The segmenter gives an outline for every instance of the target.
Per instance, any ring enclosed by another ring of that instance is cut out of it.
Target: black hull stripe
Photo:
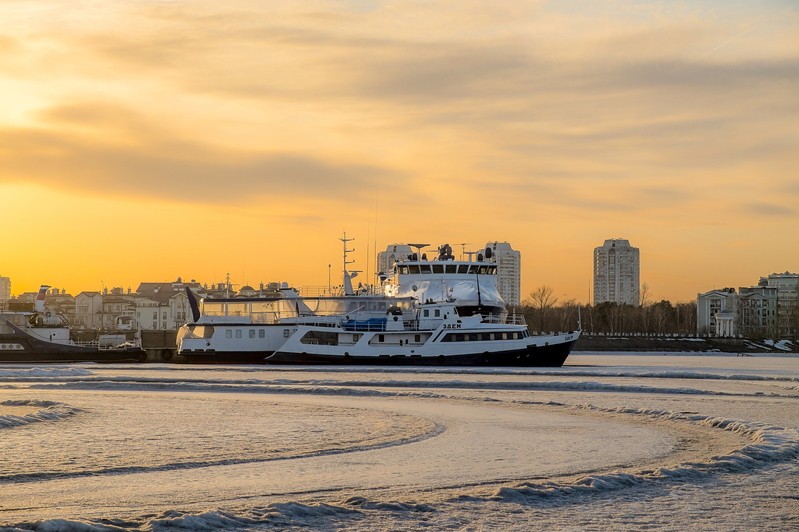
[[[556,345],[491,353],[487,352],[444,356],[416,356],[396,355],[372,356],[326,355],[278,351],[265,361],[269,364],[296,364],[341,365],[444,366],[505,366],[528,367],[561,367],[564,363],[576,341],[572,341]]]

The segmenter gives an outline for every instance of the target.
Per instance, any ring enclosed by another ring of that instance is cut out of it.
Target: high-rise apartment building
[[[521,260],[520,251],[512,249],[511,245],[507,242],[495,242],[486,243],[486,249],[492,249],[492,259],[497,263],[497,287],[500,295],[508,306],[516,306],[520,305],[521,297],[521,287],[520,283],[521,265]]]
[[[0,277],[0,304],[4,304],[11,299],[11,281],[9,277]]]
[[[593,300],[595,305],[606,302],[635,305],[639,305],[640,270],[639,249],[631,246],[627,239],[607,239],[603,245],[594,249],[594,296]]]

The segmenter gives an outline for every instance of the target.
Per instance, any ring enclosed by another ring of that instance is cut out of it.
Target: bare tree
[[[575,315],[577,311],[578,303],[576,299],[572,298],[561,303],[559,309],[560,317],[559,321],[560,323],[560,331],[568,331],[576,328],[577,319]]]
[[[534,309],[537,315],[539,326],[539,331],[544,331],[547,318],[552,308],[558,301],[556,297],[553,297],[553,291],[551,287],[544,285],[530,292],[529,296],[524,302],[524,304]]]

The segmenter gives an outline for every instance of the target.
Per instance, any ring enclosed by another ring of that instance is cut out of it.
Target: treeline
[[[667,335],[677,334],[691,336],[696,335],[697,311],[696,302],[680,302],[673,304],[669,301],[649,302],[644,296],[640,306],[614,303],[603,303],[595,306],[578,304],[574,299],[559,301],[550,287],[543,286],[532,291],[519,307],[511,310],[524,315],[530,331],[568,331],[577,329],[580,319],[583,331],[590,334],[622,334]]]

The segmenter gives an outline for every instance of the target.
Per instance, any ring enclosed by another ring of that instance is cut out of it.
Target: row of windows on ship
[[[485,341],[516,340],[525,338],[530,334],[525,330],[520,331],[504,332],[459,333],[448,333],[442,338],[441,342],[468,342]],[[243,332],[240,328],[235,330],[229,329],[225,329],[225,335],[227,339],[237,338],[243,338]],[[248,338],[256,338],[256,329],[248,329]],[[257,331],[258,338],[265,338],[265,332],[262,328]],[[383,333],[376,336],[378,342],[385,342],[385,336]],[[290,337],[290,329],[283,329],[283,337]],[[415,343],[422,343],[421,335],[417,334],[414,339]],[[358,341],[360,338],[360,334],[352,334],[353,341]],[[326,333],[328,334],[335,335],[335,333]]]
[[[406,275],[409,274],[464,274],[497,275],[497,265],[493,264],[453,264],[431,263],[429,264],[397,264],[396,269],[397,273]]]

